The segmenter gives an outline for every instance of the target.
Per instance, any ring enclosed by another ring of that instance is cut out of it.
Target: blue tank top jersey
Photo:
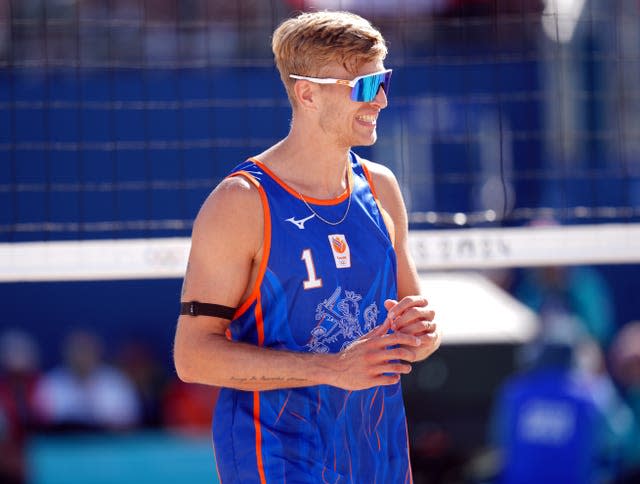
[[[230,176],[243,176],[255,184],[261,195],[265,215],[264,256],[253,292],[237,311],[229,329],[231,339],[276,349],[300,352],[335,353],[383,322],[386,316],[384,300],[397,298],[397,271],[395,254],[364,163],[352,152],[350,160],[349,189],[336,200],[318,200],[301,196],[257,160],[249,160],[236,167]],[[222,483],[396,483],[411,482],[406,421],[400,383],[358,391],[348,391],[326,385],[256,392],[221,389],[212,426],[217,467]],[[339,221],[346,212],[346,218],[336,226],[320,220]]]

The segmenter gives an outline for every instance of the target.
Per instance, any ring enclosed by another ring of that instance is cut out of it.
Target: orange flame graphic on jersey
[[[332,240],[332,244],[335,251],[341,254],[345,252],[347,248],[347,245],[345,241],[338,237],[333,237]]]

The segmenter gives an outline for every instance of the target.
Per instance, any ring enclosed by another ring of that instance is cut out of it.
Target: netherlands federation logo
[[[344,234],[332,234],[328,236],[328,237],[334,258],[335,263],[337,268],[351,268],[350,250]]]

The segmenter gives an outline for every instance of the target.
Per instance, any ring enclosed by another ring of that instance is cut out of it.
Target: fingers
[[[420,345],[420,340],[416,336],[406,332],[396,332],[388,333],[389,329],[391,329],[391,324],[390,320],[385,320],[381,325],[373,329],[368,333],[352,343],[353,344],[362,344],[367,343],[378,348],[397,345],[418,346]]]
[[[385,355],[388,361],[395,361],[400,360],[408,362],[412,362],[416,360],[417,352],[413,349],[401,346],[388,350]]]
[[[411,364],[427,357],[437,349],[439,338],[436,326],[432,321],[435,315],[433,311],[426,309],[427,303],[426,299],[420,296],[404,297],[400,302],[391,299],[384,302],[389,315],[381,324],[353,342],[342,351],[337,366],[337,386],[352,390],[367,388],[379,385],[391,385],[397,383],[402,375],[410,373],[412,368]]]
[[[398,345],[402,345],[412,347],[416,347],[420,346],[421,342],[420,338],[408,333],[404,332],[393,332],[381,336],[374,341],[374,344],[379,347],[388,347]]]
[[[412,366],[407,364],[399,363],[389,363],[381,366],[377,368],[378,375],[387,374],[396,374],[400,375],[403,374],[408,374],[412,371]]]
[[[408,324],[401,329],[401,331],[415,336],[423,336],[427,334],[431,334],[437,332],[437,325],[431,321],[425,320],[421,320]]]
[[[428,301],[422,295],[416,295],[414,296],[410,296],[404,297],[401,301],[397,302],[390,299],[385,301],[384,305],[388,312],[388,318],[392,320],[392,321],[397,318],[410,308],[417,307],[425,307],[428,305]]]
[[[378,341],[365,342],[361,348],[363,350],[362,357],[366,365],[377,374],[382,373],[409,373],[411,370],[411,366],[405,363],[411,363],[417,361],[419,354],[419,348],[418,341],[421,345],[425,344],[420,339],[412,336],[405,338],[409,335],[401,335],[397,339],[394,334],[389,334],[388,337],[382,338]],[[390,341],[407,341],[411,343],[411,346],[394,343],[390,346]]]
[[[422,343],[420,338],[404,333],[390,333],[378,337],[365,340],[358,340],[358,350],[366,362],[366,365],[373,369],[375,373],[408,373],[411,369],[410,365],[402,364],[399,360],[410,362],[415,361],[417,353],[416,350]],[[381,364],[385,368],[380,368]]]
[[[423,360],[427,358],[432,354],[439,349],[442,341],[442,337],[441,333],[437,331],[438,332],[430,333],[426,334],[420,337],[423,342],[423,344],[419,349],[415,350],[418,358],[414,361],[419,361]]]
[[[395,319],[391,324],[392,329],[397,330],[404,330],[405,327],[416,322],[421,322],[430,323],[435,317],[435,313],[433,310],[429,310],[425,308],[411,308]],[[425,323],[424,330],[431,329],[432,324],[426,325]]]
[[[365,336],[365,338],[370,338],[384,335],[385,334],[391,329],[391,322],[389,319],[385,319],[382,324],[374,328],[368,333]]]
[[[399,382],[401,378],[399,374],[387,375],[381,374],[372,380],[372,386],[386,386],[395,384]]]
[[[412,349],[402,346],[388,347],[388,343],[408,340],[406,335],[396,336],[394,333],[374,338],[358,340],[341,352],[334,361],[336,373],[335,385],[343,388],[353,390],[368,388],[379,385],[390,385],[398,382],[401,375],[410,373],[412,368],[408,361],[415,359],[417,353]],[[409,340],[414,343],[417,338],[410,336]]]
[[[397,383],[403,374],[409,374],[412,369],[411,365],[400,363],[386,363],[388,364],[380,365],[375,367],[375,374],[370,381],[371,386],[382,385],[389,385]]]
[[[384,306],[387,311],[390,311],[394,306],[398,304],[398,301],[390,299],[388,299],[384,301]]]
[[[409,296],[404,298],[399,303],[392,300],[386,300],[384,304],[388,311],[387,319],[391,321],[391,328],[394,330],[401,330],[405,332],[409,332],[406,327],[420,321],[431,322],[435,317],[435,312],[425,307],[429,304],[423,296]],[[426,325],[422,328],[418,328],[419,331],[413,332],[411,334],[419,334],[425,332],[431,332],[435,330],[435,325],[433,329],[431,324]]]

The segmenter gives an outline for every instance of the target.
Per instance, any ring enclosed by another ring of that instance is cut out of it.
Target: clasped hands
[[[415,357],[404,361],[417,362],[425,359],[438,349],[441,339],[441,335],[436,325],[433,321],[435,317],[435,312],[427,308],[428,302],[423,296],[407,296],[400,301],[390,300],[386,300],[384,304],[388,312],[385,323],[388,323],[392,331],[414,336],[420,341],[414,349]]]
[[[401,375],[411,372],[411,363],[423,360],[436,351],[440,345],[441,335],[434,321],[435,312],[427,308],[428,302],[423,296],[407,296],[399,301],[386,300],[384,304],[388,312],[387,317],[383,323],[355,341],[337,355],[335,378],[334,385],[351,390],[369,388],[376,385],[388,385],[398,382]]]

